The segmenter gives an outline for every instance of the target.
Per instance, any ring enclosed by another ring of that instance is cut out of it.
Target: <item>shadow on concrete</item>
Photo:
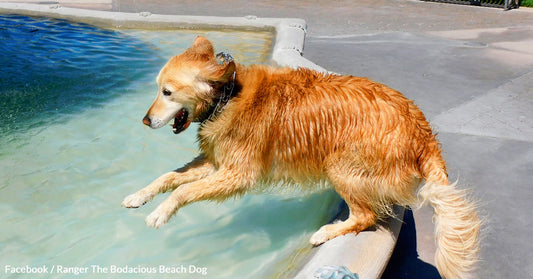
[[[406,209],[404,213],[404,220],[396,245],[395,249],[390,259],[389,264],[385,270],[381,278],[386,279],[441,279],[436,267],[419,259],[418,257],[417,248],[415,222],[412,210]]]

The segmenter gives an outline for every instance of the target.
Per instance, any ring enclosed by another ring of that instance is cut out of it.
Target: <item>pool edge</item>
[[[34,16],[45,16],[76,21],[96,25],[102,27],[127,28],[173,28],[192,29],[197,28],[220,29],[268,30],[275,31],[275,41],[272,50],[272,60],[281,66],[298,67],[304,67],[323,72],[328,71],[303,57],[304,46],[306,33],[306,20],[295,18],[261,18],[253,16],[237,17],[193,16],[175,15],[160,15],[147,12],[137,13],[128,13],[101,11],[62,7],[56,4],[29,4],[0,2],[0,14],[13,13]],[[401,226],[404,210],[400,207],[395,207],[396,218],[389,218],[386,222],[382,223],[373,231],[365,231],[356,236],[351,234],[335,238],[318,247],[313,248],[310,254],[306,256],[294,274],[294,278],[311,278],[317,269],[325,265],[333,265],[346,266],[354,272],[359,274],[361,279],[372,278],[379,278],[383,272],[394,249]],[[345,252],[347,247],[352,248],[349,253]]]

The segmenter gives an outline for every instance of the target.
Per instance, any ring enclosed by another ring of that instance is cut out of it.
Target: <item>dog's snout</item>
[[[147,116],[145,116],[142,121],[143,123],[144,124],[148,126],[152,125],[151,124],[151,119]]]

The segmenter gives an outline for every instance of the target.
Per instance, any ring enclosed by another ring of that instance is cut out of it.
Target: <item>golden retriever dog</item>
[[[468,200],[466,193],[449,183],[445,163],[442,157],[440,145],[421,111],[401,93],[366,78],[321,73],[307,69],[278,68],[261,65],[244,66],[223,55],[216,56],[212,45],[205,37],[197,37],[191,48],[169,60],[157,76],[158,90],[157,96],[143,120],[144,124],[156,130],[173,120],[172,129],[176,134],[186,129],[191,122],[199,122],[198,140],[201,153],[197,158],[182,168],[164,174],[145,188],[125,198],[121,205],[128,208],[138,208],[160,193],[173,191],[145,220],[148,226],[158,228],[167,223],[179,208],[197,201],[208,200],[221,200],[274,183],[304,187],[323,184],[332,186],[347,203],[350,210],[349,218],[342,222],[322,226],[310,239],[311,244],[319,245],[338,236],[350,233],[358,233],[374,225],[378,219],[391,213],[391,205],[413,206],[420,200],[433,206],[437,247],[436,262],[439,272],[446,278],[465,278],[470,274],[477,257],[480,222],[473,203]],[[417,195],[416,190],[423,179],[425,183]]]

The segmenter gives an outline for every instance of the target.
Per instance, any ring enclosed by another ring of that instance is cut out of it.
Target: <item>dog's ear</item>
[[[204,45],[211,45],[210,41],[204,37],[202,36],[197,36],[193,43],[194,48],[195,47],[198,47]]]
[[[209,54],[213,54],[214,56],[214,50],[213,46],[209,40],[202,36],[199,36],[194,40],[192,48],[199,52],[206,52]]]
[[[211,83],[216,84],[224,84],[234,78],[234,75],[236,71],[236,67],[235,63],[232,61],[228,63],[220,66],[219,70],[218,70],[208,78]]]

